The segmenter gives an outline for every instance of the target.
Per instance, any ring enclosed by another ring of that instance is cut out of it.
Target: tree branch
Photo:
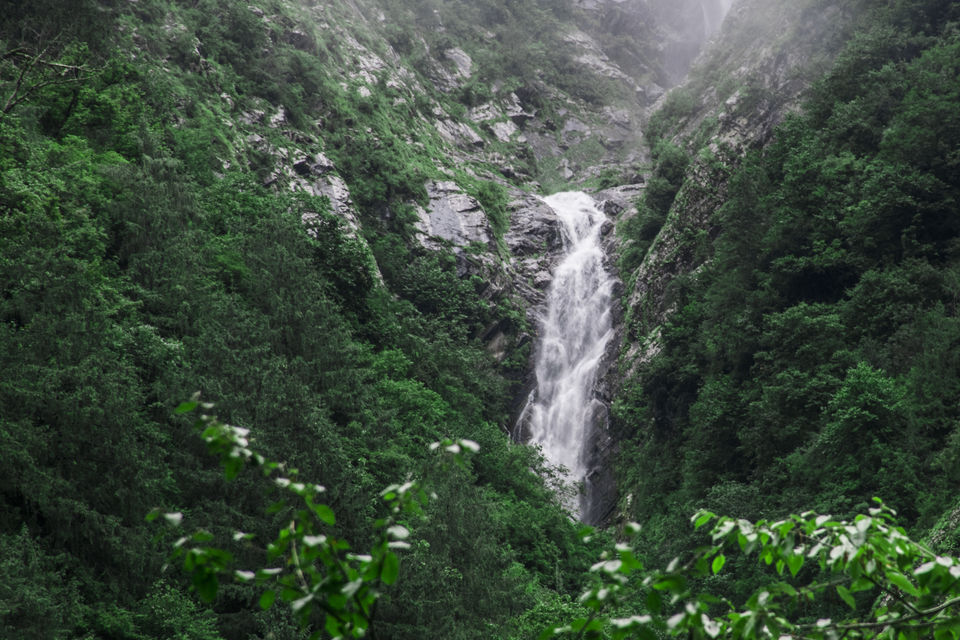
[[[305,593],[309,593],[310,587],[302,571],[296,546],[296,538],[294,534],[290,541],[291,549],[291,556],[294,564],[296,575],[301,586]],[[292,533],[296,534],[296,529],[294,521],[291,521],[289,528]]]
[[[832,628],[839,631],[845,631],[864,629],[881,629],[887,627],[900,627],[904,623],[916,621],[929,616],[933,616],[953,606],[960,604],[960,596],[943,602],[939,605],[930,609],[919,611],[915,614],[881,622],[880,621],[832,625],[825,627],[819,627],[815,624],[799,625],[795,628],[802,630],[810,630],[826,628]],[[937,624],[937,620],[926,620],[917,624],[907,625],[912,628],[920,628],[927,627]]]
[[[916,615],[920,615],[921,612],[915,607],[908,602],[899,594],[877,581],[870,575],[863,576],[883,592],[906,607]]]
[[[61,63],[46,59],[52,45],[56,42],[57,38],[53,38],[44,48],[34,55],[29,53],[26,49],[19,47],[3,53],[0,59],[20,58],[23,62],[12,92],[7,98],[1,111],[0,116],[5,115],[27,99],[39,89],[53,85],[80,82],[83,78],[83,73],[87,70],[86,66]],[[38,67],[45,67],[59,73],[52,78],[47,74],[42,75],[39,79],[28,86],[24,85],[30,75]],[[72,71],[74,77],[65,77]]]

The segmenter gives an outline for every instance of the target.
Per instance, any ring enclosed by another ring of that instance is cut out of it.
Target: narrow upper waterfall
[[[704,37],[708,39],[718,31],[726,15],[729,11],[733,3],[733,0],[701,0],[701,8],[703,13],[704,25]]]
[[[577,483],[584,481],[588,471],[585,459],[584,445],[595,414],[602,406],[593,393],[599,366],[614,332],[611,320],[611,302],[614,280],[604,267],[600,230],[607,218],[586,193],[565,191],[544,199],[562,222],[565,253],[555,272],[547,294],[547,305],[541,324],[540,342],[535,367],[536,385],[521,419],[526,421],[531,443],[539,444],[545,456],[551,463],[565,467],[570,481]],[[585,507],[582,496],[576,503],[568,506],[579,515]]]

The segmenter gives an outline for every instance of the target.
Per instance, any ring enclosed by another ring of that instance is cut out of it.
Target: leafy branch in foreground
[[[618,544],[613,553],[607,551],[591,570],[596,577],[593,585],[580,598],[592,614],[565,626],[549,629],[541,635],[541,640],[557,636],[649,640],[666,637],[682,637],[697,640],[733,639],[882,640],[956,640],[960,635],[960,559],[938,555],[924,545],[910,539],[894,522],[895,512],[877,499],[878,506],[848,523],[810,512],[775,522],[738,520],[701,510],[692,519],[697,529],[712,523],[711,545],[698,549],[686,563],[676,559],[663,571],[645,572],[631,544]],[[704,578],[722,572],[729,554],[737,552],[754,556],[776,571],[775,579],[755,590],[743,604],[692,591],[691,578]],[[806,604],[828,600],[845,603],[852,611],[848,617],[813,619],[803,617]],[[616,617],[638,585],[646,594],[646,614]],[[639,532],[639,525],[630,524],[631,531]]]
[[[227,479],[234,479],[246,464],[256,467],[295,507],[282,499],[270,507],[271,513],[290,512],[289,523],[280,529],[266,549],[271,566],[248,570],[233,568],[234,558],[228,551],[209,545],[215,537],[203,529],[181,537],[173,544],[169,561],[182,564],[199,596],[208,603],[215,598],[221,578],[227,577],[241,583],[252,583],[264,587],[259,602],[263,609],[269,608],[277,598],[289,603],[299,622],[307,628],[315,614],[323,618],[323,628],[332,638],[356,638],[365,636],[374,615],[381,586],[394,584],[399,574],[399,559],[396,552],[411,547],[407,541],[410,532],[399,520],[406,514],[419,514],[428,499],[427,491],[415,480],[389,486],[380,493],[390,514],[374,522],[376,535],[371,547],[363,553],[355,552],[347,541],[336,536],[332,529],[336,522],[334,511],[322,501],[324,486],[297,481],[297,470],[286,470],[283,464],[269,460],[250,449],[247,429],[224,423],[212,415],[201,413],[195,423],[210,452],[218,456]],[[446,440],[432,444],[431,449],[452,457],[455,463],[462,464],[463,450],[477,451],[478,446],[470,440]],[[161,518],[176,528],[181,525],[183,514],[155,509],[147,515],[148,522]],[[194,399],[176,408],[177,414],[211,410],[214,406]],[[235,542],[250,541],[254,535],[238,531],[234,535]],[[323,632],[317,629],[310,638],[320,638]]]

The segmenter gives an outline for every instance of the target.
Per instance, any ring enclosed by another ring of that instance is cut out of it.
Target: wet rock
[[[608,58],[597,41],[588,34],[578,30],[565,34],[565,40],[578,49],[579,53],[575,56],[575,60],[584,67],[584,72],[616,79],[629,85],[633,85],[633,80]]]
[[[474,108],[470,111],[468,116],[470,120],[476,123],[480,123],[499,119],[504,117],[504,112],[491,103],[488,103]]]
[[[250,126],[262,124],[266,115],[264,110],[255,109],[250,111],[244,112],[239,115],[238,120],[243,124]]]
[[[562,236],[560,223],[554,211],[538,197],[528,194],[521,194],[510,203],[510,228],[503,238],[511,254],[516,257],[542,256],[562,251]]]
[[[544,290],[547,288],[552,280],[552,275],[546,271],[542,270],[535,273],[533,277],[533,284],[537,289]]]
[[[326,195],[330,202],[331,211],[345,222],[354,231],[359,232],[360,226],[359,218],[348,187],[344,180],[337,175],[330,173],[313,182],[313,187],[317,195]]]
[[[304,177],[311,176],[321,176],[334,170],[334,165],[324,154],[320,153],[311,156],[302,156],[294,161],[293,167],[295,172],[299,175]]]
[[[277,128],[284,124],[288,123],[287,113],[284,107],[280,105],[276,113],[273,114],[269,119],[269,123],[268,123],[271,128]]]
[[[594,193],[594,197],[598,202],[600,207],[607,215],[615,216],[625,211],[632,210],[636,205],[644,190],[644,182],[637,183],[618,186],[601,190]]]
[[[636,93],[640,102],[646,104],[652,104],[661,98],[667,91],[659,85],[654,83],[654,84],[645,85],[637,88]]]
[[[512,92],[509,96],[505,111],[506,115],[517,125],[521,127],[530,120],[536,117],[536,112],[526,110],[522,105],[518,96]]]

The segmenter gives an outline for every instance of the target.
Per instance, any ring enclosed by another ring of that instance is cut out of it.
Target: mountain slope
[[[624,437],[620,484],[628,516],[646,522],[654,556],[667,558],[690,542],[686,520],[697,506],[753,519],[812,509],[848,517],[878,494],[899,510],[906,523],[922,532],[953,507],[957,430],[955,275],[957,238],[957,126],[956,5],[948,2],[888,3],[853,12],[850,3],[814,2],[793,9],[824,16],[843,45],[827,72],[802,94],[790,90],[790,60],[817,21],[803,21],[786,35],[788,47],[747,80],[749,89],[677,110],[678,93],[660,111],[659,175],[666,204],[651,199],[653,181],[640,215],[623,229],[643,252],[629,299],[629,342],[624,361],[625,378],[615,414]],[[686,96],[721,66],[723,56],[706,58],[689,82]],[[653,240],[636,231],[665,215]],[[799,78],[825,63],[807,57]],[[744,21],[751,7],[743,3],[734,13]]]
[[[250,426],[260,448],[329,488],[339,534],[361,546],[382,509],[378,491],[409,474],[436,478],[436,497],[423,520],[408,523],[419,543],[404,559],[405,581],[386,594],[377,614],[377,630],[390,637],[488,638],[493,623],[503,637],[527,635],[538,608],[566,611],[590,555],[539,475],[542,463],[532,451],[510,444],[505,431],[513,381],[521,374],[532,303],[513,293],[517,270],[506,244],[506,222],[520,207],[532,221],[538,209],[503,174],[523,184],[535,169],[504,164],[521,143],[496,136],[534,116],[516,93],[518,76],[504,76],[508,85],[489,96],[490,130],[465,118],[467,92],[446,47],[433,59],[417,30],[406,61],[390,44],[388,24],[374,3],[177,3],[159,1],[14,4],[3,12],[0,225],[1,407],[0,500],[3,634],[18,637],[201,638],[298,637],[302,634],[282,611],[258,612],[256,589],[234,584],[223,590],[211,613],[192,602],[184,578],[161,570],[165,554],[143,516],[154,507],[182,511],[190,525],[205,527],[226,544],[237,528],[269,541],[284,515],[263,515],[270,501],[252,476],[225,485],[187,424],[171,415],[174,406],[199,388],[232,423]],[[439,474],[429,463],[427,444],[446,436],[469,437],[483,446],[471,469]],[[264,542],[235,549],[241,563],[264,563]],[[473,228],[460,223],[459,214],[472,213]]]
[[[227,421],[250,427],[257,447],[327,487],[338,534],[362,549],[383,509],[379,490],[410,475],[425,478],[437,492],[424,516],[407,521],[414,543],[377,610],[373,632],[388,638],[525,638],[583,611],[575,599],[606,532],[583,544],[549,485],[558,476],[534,453],[506,436],[526,386],[538,309],[561,243],[556,221],[536,195],[572,184],[593,189],[639,183],[604,195],[619,218],[616,248],[625,285],[624,354],[598,393],[615,396],[613,429],[593,444],[609,457],[618,438],[619,518],[641,519],[651,561],[694,546],[686,520],[696,507],[753,517],[816,507],[845,515],[877,491],[938,545],[956,550],[956,313],[957,13],[953,2],[740,2],[683,84],[669,93],[707,37],[722,2],[363,0],[330,3],[285,1],[39,0],[5,4],[0,23],[0,632],[13,638],[299,638],[306,635],[280,607],[261,612],[256,588],[226,585],[209,610],[195,601],[185,577],[162,569],[167,545],[142,518],[154,507],[177,512],[227,546],[237,530],[256,534],[252,545],[231,547],[243,566],[264,566],[266,542],[289,521],[266,511],[274,496],[250,474],[228,484],[189,427],[172,409],[199,388]],[[475,439],[482,447],[468,468],[437,469],[426,446],[447,436]],[[719,585],[725,593],[749,588],[749,570],[742,582]]]

